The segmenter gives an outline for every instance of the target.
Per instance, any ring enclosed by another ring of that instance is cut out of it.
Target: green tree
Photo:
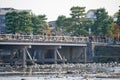
[[[20,11],[19,14],[19,32],[23,33],[24,34],[31,34],[33,30],[32,25],[31,16],[29,12],[25,11]]]
[[[72,18],[66,18],[63,23],[64,26],[63,27],[64,34],[70,35],[71,34],[72,36],[74,32],[72,24]]]
[[[33,34],[42,34],[42,25],[41,27],[42,24],[38,17],[34,15],[33,14],[31,18],[32,20],[32,24],[33,30]]]
[[[46,21],[47,20],[46,15],[38,15],[38,17],[42,24],[42,26],[44,29],[48,29],[49,27]]]
[[[47,32],[45,30],[49,29],[49,27],[46,21],[47,20],[46,15],[38,15],[38,19],[40,20],[42,29],[42,34],[45,34]]]
[[[85,25],[87,20],[85,16],[86,15],[85,11],[85,7],[81,7],[77,6],[75,7],[73,7],[69,10],[71,10],[70,16],[71,14],[72,22],[72,26],[71,30],[73,35],[86,35],[87,33],[87,31],[85,29]]]
[[[5,20],[6,23],[5,23],[7,27],[7,33],[13,33],[14,34],[19,30],[18,21],[19,23],[18,16],[19,15],[18,12],[12,11],[14,12],[10,12],[5,15],[6,20],[5,18],[6,22]]]
[[[111,17],[109,17],[109,16],[105,9],[104,8],[101,8],[97,9],[95,13],[96,17],[96,19],[94,23],[94,26],[92,28],[93,34],[97,36],[106,36],[107,35],[112,36],[112,29],[113,31],[112,27],[113,29],[112,25],[113,21]]]
[[[9,33],[13,33],[14,34],[19,32],[24,34],[28,34],[32,33],[31,19],[31,16],[29,12],[25,11],[12,11],[14,12],[10,12],[5,15],[6,20],[7,32]]]
[[[119,8],[117,18],[117,22],[116,22],[120,27],[120,10]],[[120,5],[119,7],[120,9]]]
[[[102,28],[103,36],[113,37],[113,18],[109,16],[108,18],[103,21],[103,26],[105,27]]]
[[[64,26],[64,22],[66,18],[66,16],[62,15],[60,17],[59,15],[56,21],[56,24],[58,28],[62,28]]]
[[[85,15],[86,15],[85,11],[85,7],[81,7],[77,6],[75,7],[73,7],[69,10],[71,10],[71,14],[70,12],[71,17],[67,18],[64,16],[63,15],[58,17],[56,21],[57,27],[62,28],[62,29],[64,32],[65,33],[69,35],[77,35],[75,36],[84,35],[88,35],[88,29],[87,31],[88,27],[87,29],[88,25],[89,27],[90,21],[88,21]]]
[[[31,17],[32,21],[33,33],[34,34],[41,34],[45,33],[45,30],[49,28],[49,27],[46,21],[47,20],[46,15],[41,15],[35,16],[37,15],[32,15],[32,19]]]
[[[55,28],[55,32],[56,34],[59,33],[60,34],[61,33],[62,35],[65,30],[64,29],[64,22],[66,18],[66,16],[62,15],[61,15],[59,16],[58,17],[55,23],[56,24]]]

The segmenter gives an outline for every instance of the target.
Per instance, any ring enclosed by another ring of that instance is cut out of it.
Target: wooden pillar
[[[54,63],[57,64],[57,53],[55,48],[54,51]]]
[[[42,60],[42,64],[46,63],[45,62],[45,56],[44,49],[41,53],[42,58],[41,56]]]
[[[69,52],[70,50],[69,54],[70,52],[70,57],[69,58],[70,62],[73,62],[73,48],[71,46]]]
[[[23,58],[22,63],[22,67],[25,68],[26,66],[26,52],[25,48],[22,49],[23,57],[22,55]]]
[[[13,49],[10,49],[10,53],[11,55],[10,60],[10,64],[14,65],[13,64]]]
[[[85,61],[85,65],[87,61],[87,55],[86,51],[87,49],[86,48],[88,47],[84,47],[84,51]]]

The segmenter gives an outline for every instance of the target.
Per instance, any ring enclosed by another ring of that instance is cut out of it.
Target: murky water
[[[52,77],[17,77],[13,76],[15,77],[0,77],[0,80],[120,80],[119,78],[89,78],[75,77],[62,77],[58,78]]]

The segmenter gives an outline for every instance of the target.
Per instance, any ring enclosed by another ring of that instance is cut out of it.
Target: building
[[[9,12],[16,11],[26,11],[31,12],[31,10],[20,10],[12,8],[0,8],[0,34],[5,34],[6,32],[5,17],[5,14]]]
[[[48,24],[50,29],[53,35],[54,34],[56,33],[55,27],[56,29],[56,25],[55,21],[49,21]]]
[[[115,23],[117,20],[118,12],[117,12],[113,15],[113,19]]]
[[[92,9],[88,11],[86,15],[86,16],[89,20],[94,21],[96,17],[95,14],[96,10],[94,9]]]
[[[56,25],[55,21],[51,21],[49,22],[48,23],[48,24],[51,30],[55,29]]]
[[[52,35],[56,35],[61,36],[63,35],[63,32],[61,28],[59,27],[57,27],[56,22],[57,21],[52,21],[48,22],[49,27],[52,33]]]
[[[6,13],[16,10],[13,8],[0,8],[0,34],[2,34],[6,33],[6,29],[5,20],[5,15]]]

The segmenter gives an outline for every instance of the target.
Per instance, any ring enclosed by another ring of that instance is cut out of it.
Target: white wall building
[[[96,10],[92,9],[88,11],[86,15],[86,17],[90,20],[94,21],[96,17],[95,14]]]

